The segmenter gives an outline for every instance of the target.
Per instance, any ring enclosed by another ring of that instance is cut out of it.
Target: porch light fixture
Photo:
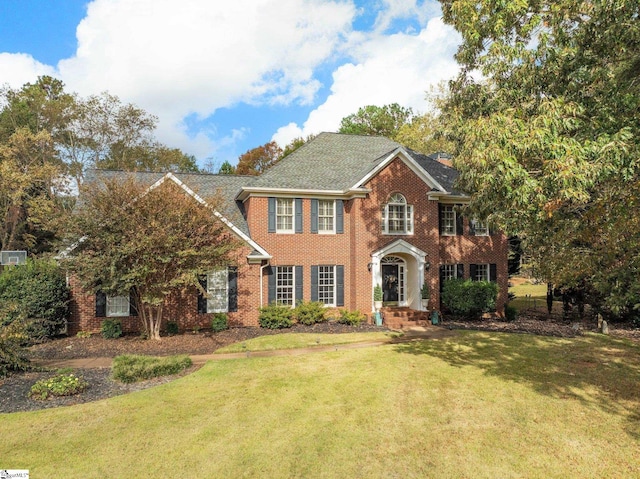
[[[424,270],[425,272],[429,271],[431,265],[429,261],[426,261],[424,265]]]
[[[367,264],[368,271],[371,272],[373,266],[373,262],[372,264],[371,262]]]

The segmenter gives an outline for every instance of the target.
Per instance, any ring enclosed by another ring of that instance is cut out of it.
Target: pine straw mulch
[[[128,335],[116,340],[107,340],[96,334],[88,338],[72,337],[61,337],[29,348],[29,358],[33,360],[44,359],[72,359],[102,357],[114,357],[121,354],[137,354],[161,356],[177,354],[210,354],[221,347],[260,336],[290,332],[335,333],[381,331],[380,327],[369,325],[350,327],[331,322],[309,326],[298,325],[286,330],[269,330],[258,328],[234,328],[217,333],[207,331],[163,337],[161,341],[149,341],[134,335]],[[140,390],[162,384],[194,371],[197,365],[179,375],[159,378],[132,384],[124,384],[111,380],[109,368],[84,369],[73,371],[89,382],[89,388],[82,393],[74,396],[48,399],[44,401],[30,399],[28,395],[30,388],[36,381],[53,376],[56,371],[34,371],[16,374],[0,381],[0,413],[27,411],[78,404],[107,398]],[[586,331],[596,331],[595,321],[566,321],[556,315],[549,317],[542,312],[528,311],[512,323],[490,319],[471,321],[455,318],[445,318],[441,325],[446,328],[518,333],[565,337],[574,337]],[[640,342],[640,331],[627,325],[610,325],[610,334],[614,336]]]

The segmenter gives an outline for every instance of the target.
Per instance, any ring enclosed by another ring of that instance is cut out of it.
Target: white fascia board
[[[243,202],[250,197],[277,197],[304,198],[333,198],[350,199],[356,197],[365,197],[371,190],[364,188],[351,188],[347,190],[324,190],[304,189],[282,188],[262,188],[248,187],[243,189],[235,198]]]
[[[266,259],[271,257],[271,255],[229,220],[216,210],[213,210],[213,214],[232,230],[233,232],[257,251]],[[149,188],[150,190],[157,187],[168,178],[172,180],[197,201],[206,207],[210,208],[207,202],[172,173],[167,173],[164,177]]]
[[[427,196],[429,200],[439,201],[442,203],[463,203],[465,204],[470,202],[470,197],[467,195],[455,195],[450,193],[436,192],[429,192]]]
[[[446,192],[446,189],[441,185],[425,170],[414,160],[404,148],[399,147],[394,150],[370,172],[351,188],[354,189],[360,188],[374,177],[398,156],[418,177],[420,177],[431,189],[435,189]]]

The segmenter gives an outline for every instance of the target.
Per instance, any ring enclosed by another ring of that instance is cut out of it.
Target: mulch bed
[[[29,359],[73,359],[99,357],[114,357],[121,354],[137,354],[161,356],[177,354],[209,354],[224,346],[260,336],[288,332],[338,333],[353,332],[380,331],[380,327],[365,324],[357,327],[351,327],[332,322],[308,326],[298,325],[286,330],[268,330],[260,328],[234,328],[217,333],[208,331],[163,337],[161,341],[150,341],[131,334],[116,340],[105,340],[98,333],[88,338],[62,337],[29,348]],[[73,371],[89,383],[88,389],[79,395],[43,400],[34,400],[27,397],[31,386],[39,380],[53,376],[56,371],[36,371],[21,373],[0,380],[0,413],[27,411],[78,404],[103,399],[144,389],[168,382],[182,375],[190,373],[198,368],[195,366],[177,376],[164,377],[132,384],[123,384],[110,379],[110,369],[85,369]],[[548,318],[545,314],[530,312],[513,322],[508,322],[486,319],[479,321],[469,321],[453,318],[446,318],[441,325],[449,329],[465,329],[571,337],[581,334],[585,331],[595,331],[596,326],[593,322],[565,321],[557,317]],[[622,337],[640,342],[640,330],[627,326],[611,325],[611,336]]]

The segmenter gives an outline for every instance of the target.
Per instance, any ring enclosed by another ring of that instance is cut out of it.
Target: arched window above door
[[[395,193],[390,196],[388,201],[382,209],[382,219],[381,226],[383,234],[400,235],[404,235],[413,234],[413,205],[407,204],[406,198],[400,193]]]

